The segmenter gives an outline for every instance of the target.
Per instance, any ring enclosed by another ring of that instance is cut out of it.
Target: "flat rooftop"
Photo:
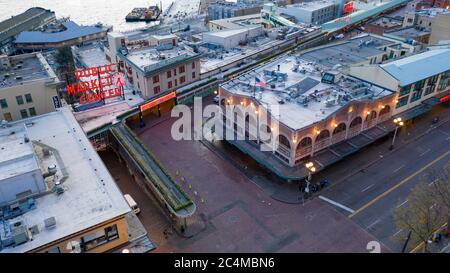
[[[24,134],[17,134],[13,133],[15,130],[0,129],[0,181],[6,179],[37,170],[39,170],[39,166],[36,158],[34,155],[34,150],[31,142],[25,142],[24,136],[26,136],[26,129],[24,124],[23,126]]]
[[[184,59],[196,56],[197,54],[190,50],[185,49],[184,46],[178,46],[168,50],[159,50],[154,47],[147,47],[130,51],[126,56],[127,60],[139,68],[144,71],[148,71],[159,68]]]
[[[9,57],[8,56],[9,60],[10,66],[4,65],[0,70],[0,89],[16,86],[18,85],[29,84],[35,81],[44,80],[52,80],[57,81],[57,77],[47,62],[44,58],[40,53],[33,53],[31,54],[26,54]]]
[[[260,103],[258,104],[273,113],[273,107],[279,107],[279,114],[274,116],[279,122],[284,124],[293,130],[297,130],[308,126],[328,117],[351,101],[358,100],[367,100],[380,98],[392,94],[391,92],[349,77],[342,78],[337,84],[329,84],[321,82],[323,71],[321,67],[312,62],[303,59],[297,56],[288,56],[280,59],[225,83],[221,85],[222,88],[237,95],[252,97]],[[269,86],[263,90],[256,90],[259,88],[254,86],[256,76],[263,81]],[[329,73],[334,73],[338,75],[336,71],[329,71]]]
[[[442,8],[432,7],[434,8],[423,9],[416,11],[412,11],[408,13],[411,13],[416,14],[420,16],[430,17],[432,18],[439,14],[443,13],[444,14],[450,14],[450,10]]]
[[[55,13],[49,10],[38,7],[33,7],[18,15],[12,17],[0,22],[0,42],[4,40],[14,36],[18,34],[25,29],[26,31],[26,24],[33,20],[35,25],[38,21],[38,25],[46,19],[55,18]]]
[[[102,66],[109,63],[106,58],[104,51],[101,49],[99,44],[98,43],[94,43],[89,45],[81,47],[75,47],[75,51],[78,56],[80,61],[81,61],[83,66],[88,67],[97,67]]]
[[[224,28],[229,28],[227,29],[247,26],[256,25],[260,25],[261,23],[261,15],[259,14],[250,14],[252,15],[248,15],[235,17],[209,21],[211,23],[222,26]]]
[[[372,20],[367,24],[370,25],[375,25],[386,28],[399,27],[400,27],[403,25],[403,21],[400,19],[386,16],[382,16],[382,17]]]
[[[401,38],[405,40],[412,39],[422,36],[430,34],[430,31],[424,31],[414,27],[406,27],[408,28],[403,28],[391,31],[385,32],[384,36],[385,35],[389,37],[393,37],[393,36]]]
[[[418,54],[407,57],[384,64],[380,65],[380,67],[400,82],[400,86],[405,86],[427,78],[450,70],[450,49],[434,49],[436,50],[431,50]]]
[[[332,68],[338,65],[346,66],[362,62],[373,56],[377,56],[385,51],[379,48],[397,43],[390,40],[372,36],[370,35],[364,34],[360,36],[344,42],[339,42],[335,44],[326,45],[322,47],[308,51],[302,55],[302,58],[306,60],[315,62],[328,68]]]
[[[335,5],[335,2],[333,1],[326,1],[320,0],[322,1],[317,1],[305,2],[288,5],[287,4],[286,8],[291,8],[300,9],[308,11],[314,11],[320,9],[325,8],[329,6]]]
[[[54,43],[60,43],[66,41],[72,40],[77,38],[100,33],[106,31],[105,29],[99,27],[93,26],[81,26],[71,21],[66,22],[62,23],[64,30],[59,32],[49,32],[31,31],[27,31],[20,33],[17,37],[15,41],[16,44],[31,44]]]
[[[208,32],[204,32],[203,35],[210,36],[214,36],[220,38],[225,38],[232,37],[236,35],[248,32],[248,31],[256,29],[261,28],[260,26],[250,26],[248,27],[242,27],[234,29],[230,29],[218,31]]]
[[[17,138],[23,138],[26,132],[31,142],[49,146],[57,152],[63,165],[66,178],[61,184],[65,193],[57,195],[51,191],[35,200],[36,208],[7,221],[9,224],[21,221],[28,227],[38,225],[39,233],[34,235],[32,240],[18,246],[5,248],[0,252],[26,252],[88,228],[125,214],[131,211],[124,198],[104,164],[69,109],[63,108],[58,111],[11,123],[9,128],[0,128],[0,143],[8,142],[8,137],[1,135],[3,130],[9,131],[14,130]],[[44,220],[55,216],[56,227],[50,230],[45,227]],[[47,162],[44,157],[43,165],[48,166],[53,162]],[[32,126],[24,126],[25,123],[32,123]],[[57,175],[64,171],[58,169]]]

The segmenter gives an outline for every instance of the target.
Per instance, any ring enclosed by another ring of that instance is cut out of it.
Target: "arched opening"
[[[373,111],[370,112],[370,114],[366,115],[366,117],[365,121],[368,122],[366,121],[371,121],[375,119],[376,119],[377,115],[377,112],[373,110]]]
[[[320,150],[324,148],[329,145],[330,134],[329,130],[325,129],[326,130],[323,130],[317,135],[314,146],[314,150],[316,151]]]
[[[275,153],[281,159],[285,162],[289,163],[289,161],[291,153],[291,147],[289,139],[285,136],[280,134],[277,138],[278,140],[278,145],[277,149]]]
[[[390,107],[389,105],[385,105],[380,111],[379,115],[381,116],[389,113],[390,111]]]
[[[312,138],[308,137],[304,137],[299,143],[296,149],[296,158],[300,157],[304,157],[304,156],[312,151]]]
[[[385,120],[389,119],[390,115],[389,116],[390,110],[390,106],[388,105],[384,105],[380,111],[379,114],[379,122],[385,121]]]
[[[362,124],[362,119],[361,117],[357,117],[353,119],[350,125],[350,128],[353,129],[356,127],[359,127],[357,126]]]
[[[345,123],[341,123],[337,125],[333,131],[332,140],[332,144],[337,143],[345,139],[346,127],[347,127]]]
[[[362,127],[362,118],[358,116],[359,117],[354,118],[350,124],[348,132],[347,138],[350,138],[357,135],[361,131]]]
[[[346,124],[344,123],[340,123],[333,131],[333,137],[336,133],[337,134],[344,132],[345,132],[346,128]]]
[[[371,114],[367,114],[366,117],[364,125],[365,128],[369,128],[375,125],[376,124],[377,116],[377,112],[373,110],[369,113]]]
[[[319,141],[321,141],[330,137],[330,132],[326,129],[324,130],[322,130],[316,138],[316,142]]]
[[[225,99],[222,99],[220,104],[223,106],[225,106]]]
[[[290,142],[289,142],[288,138],[283,135],[280,134],[278,137],[278,140],[279,144],[289,149],[291,148]]]

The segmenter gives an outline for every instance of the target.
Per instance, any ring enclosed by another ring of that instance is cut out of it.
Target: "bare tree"
[[[450,210],[450,179],[450,166],[448,163],[442,170],[426,173],[412,190],[408,197],[408,204],[398,207],[394,211],[394,217],[397,227],[404,230],[412,231],[411,240],[416,243],[423,242],[425,246],[423,251],[427,251],[427,242],[432,236],[444,223],[448,223]]]
[[[450,227],[450,162],[446,162],[448,163],[440,170],[436,170],[432,171],[427,174],[427,180],[429,181],[430,193],[437,202],[442,206],[444,210],[447,214],[447,219],[446,221],[447,227]]]

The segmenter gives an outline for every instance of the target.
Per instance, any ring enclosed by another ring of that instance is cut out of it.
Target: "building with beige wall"
[[[0,127],[0,144],[2,148],[0,160],[0,210],[4,213],[0,214],[0,253],[46,252],[59,253],[108,252],[129,243],[130,226],[127,219],[131,210],[111,175],[74,117],[70,109],[62,108],[60,110],[42,115],[10,123],[6,126]]]
[[[431,30],[435,21],[437,17],[437,15],[445,13],[449,13],[449,10],[444,8],[429,8],[427,9],[423,9],[416,11],[412,11],[405,13],[403,21],[403,27],[411,27],[411,26],[420,28],[426,30]]]
[[[450,40],[450,12],[439,14],[436,17],[435,21],[432,28],[430,37],[429,44],[433,45],[437,44],[441,41],[443,41]]]
[[[261,16],[258,12],[258,14],[254,14],[243,16],[234,17],[209,21],[208,23],[208,27],[209,31],[216,31],[227,30],[245,27],[254,26],[261,26]]]
[[[168,93],[200,79],[200,55],[193,52],[193,50],[183,44],[178,44],[177,37],[173,35],[163,37],[161,36],[153,36],[150,38],[152,46],[138,46],[134,47],[128,46],[122,46],[116,42],[125,38],[118,36],[108,36],[110,47],[109,53],[113,62],[119,63],[119,67],[127,76],[129,83],[141,94],[144,99],[148,99]],[[113,49],[118,50],[113,53]],[[117,44],[115,47],[110,46]]]
[[[450,53],[450,49],[436,49],[380,65],[352,67],[350,71],[350,75],[363,80],[383,87],[389,90],[396,92],[396,104],[392,111],[396,114],[399,114],[416,107],[421,106],[423,102],[429,99],[436,100],[448,94],[450,90]]]
[[[57,91],[57,87],[60,82],[58,78],[45,59],[40,53],[34,53],[7,57],[9,56],[0,56],[0,120],[13,121],[32,116],[39,115],[55,111],[55,102],[57,106],[59,102]]]
[[[279,163],[270,163],[274,159],[289,168],[295,168],[302,165],[331,146],[353,138],[376,127],[391,118],[392,110],[395,106],[395,92],[346,76],[335,70],[329,69],[298,56],[287,56],[223,84],[219,88],[220,104],[225,114],[226,128],[244,137],[240,140],[230,142],[241,148],[255,151],[247,153],[261,163],[269,167],[279,165]],[[265,145],[269,145],[274,149],[270,151],[259,150]],[[233,114],[226,113],[227,109],[233,109]],[[269,134],[269,140],[260,136]],[[238,106],[245,107],[244,111]]]

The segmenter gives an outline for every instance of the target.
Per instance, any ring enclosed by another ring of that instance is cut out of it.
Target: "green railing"
[[[133,131],[129,127],[121,123],[118,125],[114,126],[111,130],[141,169],[147,177],[157,189],[173,209],[173,210],[177,212],[193,204],[192,200],[187,195],[182,188],[178,185],[170,174],[156,158],[139,139]],[[158,176],[157,170],[152,170],[149,164],[145,163],[141,157],[137,155],[138,152],[136,148],[124,138],[123,134],[128,133],[139,146],[140,149],[145,153],[140,155],[145,157],[156,165],[166,177],[168,180],[175,188],[178,192],[178,196],[182,196],[182,200],[175,200],[173,196],[168,191],[168,187],[162,181],[164,178]],[[121,131],[117,126],[121,126],[126,132]]]

